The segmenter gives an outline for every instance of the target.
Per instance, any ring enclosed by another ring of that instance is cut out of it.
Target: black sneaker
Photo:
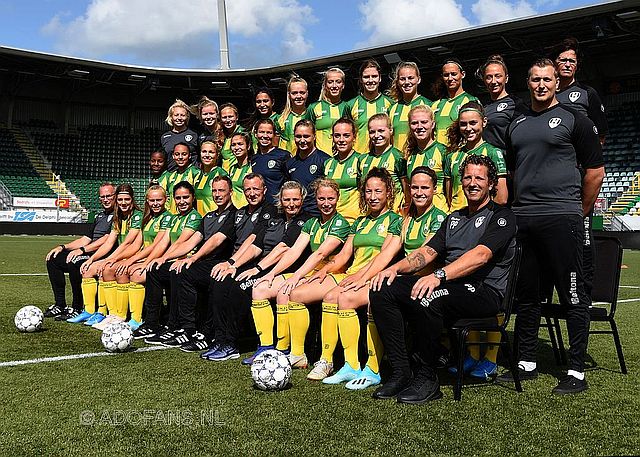
[[[390,379],[385,383],[374,391],[372,395],[373,399],[388,399],[393,398],[402,391],[407,388],[410,382],[410,378],[402,375],[392,375]]]
[[[166,340],[161,341],[161,344],[166,347],[181,347],[184,343],[188,342],[189,338],[183,329],[178,329],[173,332],[173,337]]]
[[[75,310],[76,309],[70,307],[66,307],[63,312],[55,317],[56,322],[57,321],[65,321],[68,319],[76,317],[80,314],[81,311]]]
[[[538,370],[534,369],[529,371],[525,371],[522,367],[518,366],[518,372],[519,380],[522,381],[535,380],[538,376]],[[510,370],[496,377],[496,381],[505,383],[509,382],[514,382],[513,374]]]
[[[157,327],[153,327],[146,324],[142,324],[138,329],[133,332],[134,339],[143,339],[153,337],[159,332],[157,331],[162,331],[165,329],[158,329]]]
[[[151,337],[145,338],[144,342],[148,344],[159,345],[164,345],[165,342],[168,341],[175,336],[174,331],[166,329],[165,331],[158,332],[155,336]]]
[[[184,352],[199,352],[205,350],[209,348],[209,344],[202,333],[196,332],[188,338],[188,341],[181,346],[180,345],[180,350]]]
[[[51,317],[55,317],[63,313],[65,308],[56,305],[52,305],[46,309],[44,313],[44,318]]]
[[[552,389],[552,393],[564,395],[565,394],[573,394],[577,393],[582,392],[588,389],[588,385],[586,379],[580,380],[574,376],[566,375],[563,379],[559,381],[558,385]]]
[[[416,375],[408,387],[398,393],[396,398],[398,403],[415,404],[421,404],[442,398],[443,395],[440,389],[438,378],[434,370],[428,367],[423,367]]]

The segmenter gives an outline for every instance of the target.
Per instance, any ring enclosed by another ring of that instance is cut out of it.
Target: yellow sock
[[[98,289],[98,284],[96,278],[83,278],[81,285],[85,312],[86,311],[93,314],[96,310],[96,296]]]
[[[321,329],[322,351],[321,358],[331,363],[333,359],[333,354],[338,341],[338,305],[336,304],[322,302],[322,318]]]
[[[104,294],[107,311],[109,315],[118,315],[117,300],[116,296],[117,292],[116,288],[117,286],[116,281],[103,281]]]
[[[485,354],[485,358],[493,363],[497,363],[497,356],[501,340],[501,336],[500,332],[487,332],[487,348]],[[500,316],[502,317],[498,317],[498,325],[502,325],[504,320],[504,316]]]
[[[375,324],[372,315],[368,313],[367,339],[368,355],[367,365],[374,373],[379,373],[379,364],[383,354],[383,346]]]
[[[107,315],[106,300],[104,292],[104,284],[101,280],[98,283],[98,312],[106,316]]]
[[[480,360],[480,346],[476,344],[468,345],[470,356],[475,360]],[[467,342],[472,343],[481,343],[480,335],[480,331],[470,331],[467,337]]]
[[[130,282],[128,291],[129,309],[132,319],[139,323],[143,322],[142,321],[142,314],[144,302],[145,294],[145,285],[134,282]]]
[[[288,349],[290,345],[291,340],[290,336],[289,319],[289,304],[283,305],[276,305],[277,323],[277,327],[276,332],[277,340],[276,349],[283,351]]]
[[[273,346],[273,335],[274,317],[269,300],[252,300],[251,310],[257,333],[259,337],[261,346]]]
[[[309,312],[305,305],[297,302],[289,301],[288,306],[288,315],[291,346],[291,354],[293,355],[300,356],[304,354],[304,347],[306,335],[310,324],[310,319]],[[281,341],[279,336],[278,340]]]
[[[122,319],[126,320],[127,316],[129,301],[129,283],[125,283],[123,284],[117,284],[116,289],[116,302],[117,310],[116,314]]]
[[[339,335],[344,348],[345,360],[354,370],[359,370],[360,366],[358,356],[358,344],[360,333],[360,326],[358,317],[356,311],[352,309],[348,309],[346,310],[339,310],[338,324],[339,330]]]

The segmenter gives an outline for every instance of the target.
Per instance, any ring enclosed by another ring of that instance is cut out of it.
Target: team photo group
[[[103,330],[112,323],[127,322],[137,340],[199,354],[203,360],[217,362],[240,358],[239,341],[254,327],[259,341],[255,352],[240,362],[247,366],[269,349],[285,354],[292,368],[308,370],[307,379],[357,390],[371,388],[373,398],[419,405],[442,397],[437,370],[459,371],[477,380],[509,383],[538,377],[536,361],[541,304],[553,288],[566,311],[569,342],[567,373],[551,391],[556,394],[574,394],[588,389],[585,373],[593,267],[590,219],[605,173],[601,147],[607,132],[605,110],[595,90],[575,80],[581,57],[576,40],[567,38],[544,57],[531,62],[527,74],[510,75],[503,57],[494,54],[472,71],[455,58],[444,61],[431,100],[421,94],[422,81],[418,64],[401,61],[388,76],[374,60],[363,61],[358,74],[350,75],[336,67],[325,70],[317,101],[310,102],[308,82],[294,74],[288,81],[284,108],[277,114],[274,94],[267,88],[255,90],[251,113],[245,121],[236,106],[203,97],[193,106],[177,99],[168,109],[168,127],[149,159],[151,181],[144,196],[134,194],[131,184],[105,182],[96,190],[103,208],[85,235],[50,250],[45,261],[55,300],[44,317]],[[520,271],[515,289],[515,345],[517,366],[499,374],[497,361],[500,332],[469,332],[467,356],[458,364],[447,330],[459,318],[500,318],[513,260]],[[319,314],[320,357],[306,357],[305,342]],[[509,93],[509,78],[526,79],[529,95],[521,99]],[[358,78],[359,94],[350,100],[341,99],[347,77]],[[463,88],[474,75],[484,84],[483,102]],[[65,302],[65,274],[69,276],[74,302]],[[359,356],[366,345],[367,359]]]

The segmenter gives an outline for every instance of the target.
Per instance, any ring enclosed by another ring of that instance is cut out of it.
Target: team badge
[[[428,233],[428,228],[427,226],[423,226],[422,229],[422,233],[425,237]]]
[[[356,176],[356,169],[353,167],[351,167],[347,169],[347,173],[349,177],[353,177]]]
[[[476,219],[474,224],[475,226],[475,228],[479,228],[483,223],[485,219],[485,216],[481,216],[477,218]]]
[[[502,227],[506,226],[507,224],[507,222],[505,218],[500,218],[497,220],[497,224]]]
[[[267,220],[270,218],[270,214],[269,213],[265,213],[263,216],[264,219]]]
[[[276,164],[275,160],[269,160],[267,164],[268,168],[274,168]]]
[[[190,134],[188,134],[184,136],[185,140],[185,141],[190,142],[193,138],[194,137]]]
[[[196,218],[196,215],[195,214],[191,214],[190,218],[188,219],[193,220],[197,219]]]
[[[386,229],[386,226],[383,224],[379,224],[376,228],[376,232],[380,235],[384,233]]]
[[[557,117],[554,117],[549,120],[548,124],[551,129],[553,129],[560,125],[561,123],[561,118]]]
[[[318,168],[317,169],[317,165],[313,164],[309,167],[309,171],[311,174],[315,174],[316,173]]]
[[[576,91],[569,93],[568,99],[573,103],[574,103],[581,97],[581,93],[577,91]]]
[[[436,163],[435,159],[431,158],[430,160],[429,158],[428,165],[431,169],[432,168],[434,167]]]
[[[436,220],[437,218],[437,221],[441,223],[443,222],[445,217],[442,215],[437,215]]]
[[[301,227],[303,226],[305,222],[301,220],[297,222],[297,225]]]
[[[342,220],[338,219],[335,223],[336,228],[337,227],[340,227],[342,224]]]
[[[388,169],[389,167],[389,166],[388,162],[386,162],[380,165],[381,168],[385,168]]]
[[[450,229],[454,229],[458,224],[460,220],[459,218],[455,217],[451,217],[450,220],[450,225],[449,227]]]
[[[503,102],[503,103],[498,104],[496,109],[498,113],[504,110],[508,107],[508,104]]]

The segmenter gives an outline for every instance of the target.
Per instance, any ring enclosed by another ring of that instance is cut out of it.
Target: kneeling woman
[[[272,270],[255,284],[252,294],[252,312],[257,332],[260,339],[260,345],[255,355],[242,362],[249,365],[253,357],[267,349],[273,349],[273,337],[274,317],[269,301],[275,298],[277,305],[277,335],[278,341],[276,349],[287,351],[291,342],[292,355],[291,360],[293,367],[306,368],[308,363],[304,351],[304,340],[306,329],[302,332],[302,336],[290,341],[289,308],[289,294],[297,285],[305,283],[309,275],[316,272],[332,259],[346,239],[349,233],[349,224],[336,210],[339,198],[339,189],[336,182],[328,179],[321,179],[315,182],[315,196],[320,216],[309,219],[304,225],[300,234],[294,244],[283,256]],[[335,287],[335,282],[328,277],[326,282],[316,280],[314,292],[315,302],[320,302],[327,287]],[[302,257],[308,246],[313,252],[292,275],[281,275]],[[308,312],[304,323],[304,315],[301,327],[308,326]],[[337,308],[326,312],[337,316]],[[323,308],[323,323],[325,320],[325,312]]]

